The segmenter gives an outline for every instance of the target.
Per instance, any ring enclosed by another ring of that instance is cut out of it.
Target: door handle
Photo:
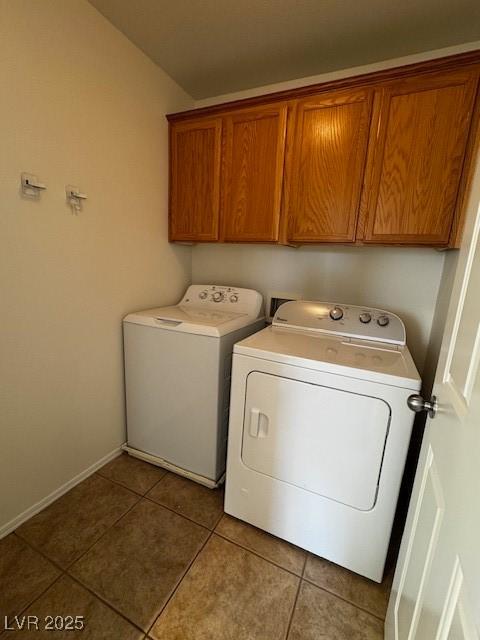
[[[426,401],[421,395],[417,394],[413,394],[408,397],[407,402],[408,407],[413,411],[417,413],[423,411],[427,411],[430,418],[434,418],[438,409],[438,404],[436,396],[432,396],[430,401]]]
[[[249,432],[250,436],[255,438],[262,437],[266,437],[268,430],[268,417],[257,408],[252,407],[250,411],[250,417]]]
[[[254,437],[258,437],[259,426],[260,412],[258,408],[252,408],[250,412],[250,423],[249,430],[250,436]]]

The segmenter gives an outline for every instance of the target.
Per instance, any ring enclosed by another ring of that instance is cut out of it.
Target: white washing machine
[[[191,285],[178,305],[148,310],[130,314],[123,321],[124,338],[127,426],[127,445],[123,448],[130,454],[171,470],[213,488],[224,479],[225,465],[231,367],[233,344],[265,326],[262,310],[262,296],[254,290],[212,285]]]
[[[383,310],[347,305],[301,301],[287,302],[278,309],[271,326],[240,342],[234,347],[225,505],[226,512],[316,554],[376,581],[381,582],[414,416],[407,406],[407,396],[420,390],[421,380],[406,344],[405,327],[399,317]]]

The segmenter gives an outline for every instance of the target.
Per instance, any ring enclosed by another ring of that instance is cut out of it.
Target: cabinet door
[[[225,176],[222,212],[223,230],[223,239],[227,241],[276,242],[279,236],[279,227],[282,196],[287,110],[287,104],[265,106],[225,115],[226,138],[224,164]]]
[[[424,244],[444,246],[448,244],[454,216],[456,200],[468,135],[477,80],[476,75],[468,71],[424,75],[387,84],[377,92],[375,100],[375,113],[369,149],[369,158],[362,210],[365,220],[364,240],[368,242],[406,244]]]
[[[295,138],[291,162],[291,184],[288,202],[288,239],[293,242],[354,242],[365,163],[372,98],[372,90],[362,90],[325,93],[300,101],[297,107]]]
[[[170,241],[214,241],[218,239],[220,195],[220,183],[222,120],[218,118],[175,123],[170,127]]]

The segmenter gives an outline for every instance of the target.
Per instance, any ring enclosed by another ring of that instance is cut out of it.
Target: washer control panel
[[[253,315],[258,318],[262,310],[263,303],[263,299],[260,293],[254,290],[228,286],[216,285],[190,285],[180,303],[180,305],[219,310],[232,313]]]
[[[406,335],[404,323],[397,315],[381,309],[362,307],[337,303],[330,303],[298,300],[285,303],[277,311],[271,324],[274,326],[333,334],[354,338],[402,345],[406,345]]]

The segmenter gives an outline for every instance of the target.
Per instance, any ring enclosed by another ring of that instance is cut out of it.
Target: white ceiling
[[[198,99],[268,84],[302,77],[472,41],[480,39],[480,0],[89,0],[94,6],[192,96]]]

